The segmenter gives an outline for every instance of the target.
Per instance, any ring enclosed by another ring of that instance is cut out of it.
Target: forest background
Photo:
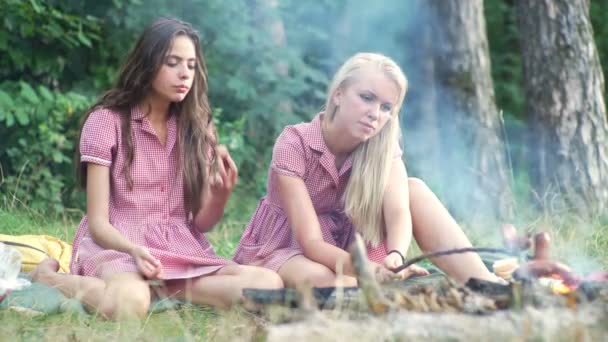
[[[463,226],[476,246],[500,246],[499,225],[509,221],[528,233],[544,230],[552,234],[555,255],[581,273],[608,267],[608,129],[604,80],[608,63],[608,0],[308,0],[114,0],[108,1],[0,0],[0,234],[47,234],[71,241],[85,207],[85,196],[75,183],[73,159],[78,127],[87,108],[111,85],[128,50],[147,23],[160,16],[173,16],[192,23],[200,33],[209,72],[210,99],[221,142],[227,145],[239,166],[240,180],[222,222],[208,236],[218,253],[230,258],[260,197],[264,195],[273,142],[284,126],[308,120],[322,109],[329,78],[346,58],[359,51],[381,52],[398,61],[409,79],[409,89],[401,116],[403,153],[410,175],[423,179],[436,193]],[[125,339],[220,338],[228,331],[233,339],[245,338],[244,330],[257,331],[256,324],[241,323],[257,320],[237,310],[218,316],[215,311],[188,307],[148,317],[140,329],[122,329],[120,324],[55,315],[29,320],[17,313],[0,312],[3,335],[21,339],[105,339],[121,336]],[[413,246],[410,255],[420,252]]]
[[[69,241],[85,207],[84,194],[77,186],[73,174],[74,146],[82,116],[90,104],[111,85],[123,58],[145,25],[158,16],[172,16],[191,22],[201,35],[210,78],[210,99],[221,142],[227,145],[240,169],[240,181],[219,233],[217,248],[229,257],[258,200],[264,194],[273,141],[285,125],[306,121],[322,109],[329,77],[346,58],[358,51],[381,52],[397,60],[409,78],[409,89],[401,117],[406,165],[410,175],[424,179],[463,225],[480,226],[494,233],[499,222],[512,222],[534,231],[562,220],[567,235],[587,238],[596,246],[590,253],[605,259],[606,238],[608,194],[608,147],[603,74],[608,66],[608,1],[519,1],[505,0],[465,1],[414,0],[402,1],[318,0],[314,1],[276,0],[187,0],[183,1],[153,0],[72,1],[0,0],[0,232],[15,234],[36,232],[51,233]]]

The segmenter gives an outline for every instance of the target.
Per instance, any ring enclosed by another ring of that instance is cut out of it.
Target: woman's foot
[[[33,270],[30,273],[32,280],[36,282],[47,283],[49,278],[56,274],[60,266],[58,261],[50,258],[43,261]]]

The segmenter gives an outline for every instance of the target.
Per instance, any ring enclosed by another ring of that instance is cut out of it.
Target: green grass
[[[252,315],[239,308],[223,311],[218,311],[191,305],[185,305],[178,309],[149,315],[145,320],[137,321],[114,322],[101,320],[93,316],[79,316],[67,314],[42,315],[31,318],[25,314],[9,310],[0,310],[0,340],[13,341],[23,340],[72,341],[106,341],[110,340],[127,341],[139,340],[150,341],[174,341],[191,340],[195,341],[249,339],[253,338],[258,332]]]
[[[31,318],[26,314],[8,310],[0,310],[0,340],[93,340],[143,340],[147,341],[166,340],[224,340],[263,339],[264,333],[259,319],[238,307],[225,311],[220,311],[186,304],[178,309],[152,314],[140,322],[107,322],[92,316],[80,316],[69,314],[44,315]],[[536,213],[522,211],[515,224],[521,232],[549,231],[552,235],[554,256],[584,273],[593,270],[608,269],[608,217],[600,216],[585,220],[575,215],[563,213],[553,214],[548,212]],[[23,208],[7,210],[0,208],[0,234],[44,234],[56,236],[66,241],[71,241],[79,221],[79,214],[60,217],[48,217]],[[237,195],[229,203],[226,218],[207,236],[220,256],[230,257],[237,245],[240,237],[256,205],[257,199]],[[475,246],[500,247],[499,223],[477,222],[463,226]],[[419,251],[416,247],[410,249],[410,256],[418,255]]]
[[[563,211],[559,212],[546,210],[542,212],[537,212],[526,208],[518,211],[519,217],[512,222],[521,234],[528,234],[532,236],[539,232],[548,232],[551,237],[551,254],[553,258],[572,266],[575,271],[583,274],[600,269],[608,270],[608,215],[596,215],[584,218],[574,213]],[[477,223],[463,226],[465,231],[472,241],[474,245],[481,246],[499,247],[502,240],[500,233],[500,223]]]
[[[0,340],[48,340],[52,341],[73,340],[143,340],[147,341],[168,340],[227,340],[239,339],[256,334],[255,326],[252,315],[239,308],[222,311],[191,305],[186,305],[177,309],[151,314],[141,322],[109,322],[93,316],[80,316],[69,313],[37,316],[32,318],[26,314],[10,310],[0,310]],[[72,241],[82,213],[75,212],[72,216],[50,217],[34,212],[26,208],[13,208],[9,210],[0,208],[0,234],[20,235],[25,234],[38,234],[51,235],[66,241]],[[227,258],[231,257],[255,207],[257,199],[248,198],[243,196],[233,196],[228,205],[227,213],[222,222],[208,236],[217,253]]]

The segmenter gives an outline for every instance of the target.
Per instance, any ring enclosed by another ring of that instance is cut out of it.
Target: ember
[[[542,277],[538,279],[540,284],[549,288],[556,294],[560,294],[565,295],[571,293],[577,289],[573,287],[567,286],[559,276],[560,275],[556,275],[549,277]]]

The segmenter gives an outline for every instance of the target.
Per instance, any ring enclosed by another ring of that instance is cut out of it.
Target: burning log
[[[547,277],[560,278],[566,285],[573,286],[579,285],[581,278],[575,275],[569,267],[559,262],[548,260],[532,260],[527,262],[515,271],[514,276],[517,279],[524,279],[532,277],[536,278]]]
[[[544,281],[547,284],[552,288],[556,288],[555,293],[567,293],[571,289],[575,288],[581,281],[580,277],[574,274],[571,269],[567,266],[550,258],[550,235],[546,232],[540,232],[534,235],[534,248],[532,260],[525,262],[514,272],[513,277],[520,280],[548,278],[560,280],[563,286],[559,287],[556,282]],[[524,239],[518,236],[514,226],[510,225],[503,225],[502,232],[507,249],[513,241],[524,241]],[[529,236],[525,240],[530,241]]]
[[[545,232],[541,232],[534,235],[534,249],[532,259],[522,264],[513,274],[513,278],[529,284],[523,286],[529,292],[533,290],[530,282],[535,281],[547,288],[549,288],[553,294],[558,294],[566,296],[569,307],[574,307],[578,301],[585,300],[593,300],[598,297],[598,293],[606,293],[608,288],[608,272],[596,272],[584,277],[575,274],[567,265],[551,259],[550,252],[550,235]],[[510,248],[514,245],[513,241],[524,241],[524,238],[518,237],[515,228],[511,225],[503,225],[501,230],[506,247]]]

